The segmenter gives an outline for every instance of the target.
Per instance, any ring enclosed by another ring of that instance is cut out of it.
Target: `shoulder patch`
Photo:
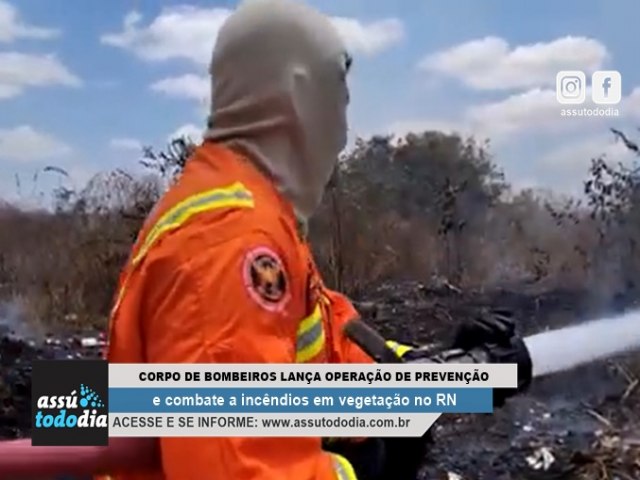
[[[243,275],[245,286],[251,298],[255,301],[263,308],[269,311],[279,311],[283,309],[290,299],[289,282],[284,265],[281,259],[273,250],[266,247],[259,247],[252,250],[246,255],[243,265]]]

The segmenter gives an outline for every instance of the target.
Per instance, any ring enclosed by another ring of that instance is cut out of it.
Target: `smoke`
[[[0,302],[0,336],[10,336],[22,339],[35,339],[41,337],[41,333],[36,330],[26,319],[25,311],[20,301],[16,300]]]
[[[542,376],[570,369],[588,363],[640,348],[640,309],[618,316],[601,319],[583,324],[545,332],[530,336],[524,339],[532,359],[534,377]]]

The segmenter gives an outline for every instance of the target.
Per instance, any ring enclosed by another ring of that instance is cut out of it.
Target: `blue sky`
[[[623,148],[608,135],[608,126],[630,129],[640,125],[640,68],[638,58],[640,3],[636,0],[540,0],[533,2],[502,0],[406,0],[402,2],[375,0],[315,0],[314,5],[333,18],[355,57],[350,117],[353,134],[396,133],[431,128],[457,131],[491,139],[494,158],[517,188],[531,186],[569,193],[578,190],[591,156],[604,153],[616,159],[628,160]],[[207,62],[218,28],[237,2],[146,0],[0,0],[0,198],[30,201],[32,175],[47,164],[67,168],[78,185],[97,172],[117,168],[136,170],[140,144],[162,147],[176,131],[197,135],[206,118]],[[556,71],[576,69],[587,71],[614,69],[622,74],[622,102],[617,106],[619,117],[562,118],[555,96]],[[35,191],[46,191],[59,178],[41,176]],[[22,179],[23,191],[16,191],[15,174]]]

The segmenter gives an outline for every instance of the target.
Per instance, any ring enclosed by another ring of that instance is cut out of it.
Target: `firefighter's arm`
[[[343,327],[351,320],[360,316],[357,310],[351,301],[344,295],[338,292],[330,290],[326,290],[326,294],[331,302],[333,314],[333,328],[334,350],[338,356],[340,363],[372,363],[373,359],[344,334]],[[401,344],[393,340],[388,340],[386,345],[401,357],[413,347]]]
[[[32,446],[30,439],[13,440],[0,442],[0,472],[3,478],[10,478],[14,480],[39,478],[44,477],[50,478],[62,475],[91,475],[97,472],[121,471],[125,470],[133,472],[144,471],[157,465],[156,441],[152,439],[136,438],[111,438],[108,446],[104,447],[96,446]]]
[[[304,272],[288,252],[276,244],[266,235],[256,234],[240,237],[215,246],[192,245],[184,249],[183,258],[158,260],[146,275],[145,314],[146,348],[150,363],[294,363],[296,355],[296,333],[299,322],[305,315],[306,286]],[[321,438],[253,438],[222,437],[218,438],[161,438],[160,447],[163,467],[167,480],[199,480],[203,478],[274,480],[289,478],[316,480],[359,480],[350,464],[344,457],[322,451]]]
[[[381,464],[377,466],[378,478],[393,478],[399,480],[412,480],[417,478],[417,474],[426,453],[426,441],[422,438],[344,438],[338,439],[330,438],[325,440],[325,449],[339,453],[359,464],[361,457],[367,458],[373,445],[382,445],[383,456],[380,460]],[[347,297],[335,291],[328,291],[327,294],[331,302],[333,313],[334,348],[343,363],[370,363],[374,361],[365,352],[344,334],[343,328],[346,323],[355,318],[360,318],[357,310]],[[392,341],[387,341],[387,346],[401,357],[408,352],[411,347],[405,346]]]

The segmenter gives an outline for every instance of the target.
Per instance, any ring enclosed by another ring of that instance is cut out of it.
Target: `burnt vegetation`
[[[356,298],[361,312],[385,334],[400,341],[426,342],[445,341],[454,325],[473,316],[479,306],[504,306],[514,310],[525,333],[584,320],[606,312],[634,308],[640,280],[640,168],[618,164],[603,156],[585,160],[584,191],[581,199],[559,197],[533,190],[514,191],[494,162],[487,143],[432,131],[397,138],[379,136],[360,141],[342,158],[329,185],[322,206],[310,225],[310,239],[327,284]],[[4,322],[18,332],[85,330],[104,328],[118,277],[143,220],[169,183],[180,173],[195,145],[188,139],[178,139],[163,149],[145,148],[140,157],[147,175],[134,177],[123,171],[101,173],[81,188],[57,188],[52,209],[26,210],[0,202],[0,338]],[[640,441],[638,435],[640,396],[637,391],[640,362],[626,358],[540,382],[529,396],[516,400],[494,416],[447,416],[434,430],[435,442],[423,473],[429,478],[451,478],[446,472],[458,472],[466,479],[578,478],[583,479],[640,478]],[[17,367],[42,354],[24,342],[6,341],[0,348],[0,422],[12,427],[0,436],[23,436],[28,416],[20,406],[29,385],[28,375]],[[526,458],[542,448],[552,449],[556,459],[551,469],[532,467]],[[612,129],[611,134],[638,157],[639,146],[622,132]],[[49,166],[47,173],[66,177],[67,172]]]
[[[514,192],[494,163],[487,144],[437,132],[426,132],[397,139],[382,136],[360,141],[341,161],[328,188],[322,207],[311,223],[311,239],[318,261],[328,283],[356,297],[386,282],[416,281],[429,285],[443,282],[461,289],[535,288],[539,290],[568,289],[591,292],[599,301],[608,302],[634,288],[640,272],[636,251],[640,222],[639,170],[600,157],[592,159],[584,180],[585,198],[580,201],[554,197],[531,190]],[[134,177],[121,170],[98,174],[80,189],[58,187],[54,195],[54,210],[22,210],[7,203],[0,204],[0,299],[19,302],[39,322],[58,324],[71,321],[96,326],[104,324],[118,273],[144,219],[167,184],[180,172],[194,147],[189,139],[177,139],[161,151],[147,146],[140,157],[149,175]],[[638,155],[638,146],[618,130],[611,133]],[[46,168],[51,174],[68,175],[55,167]]]

